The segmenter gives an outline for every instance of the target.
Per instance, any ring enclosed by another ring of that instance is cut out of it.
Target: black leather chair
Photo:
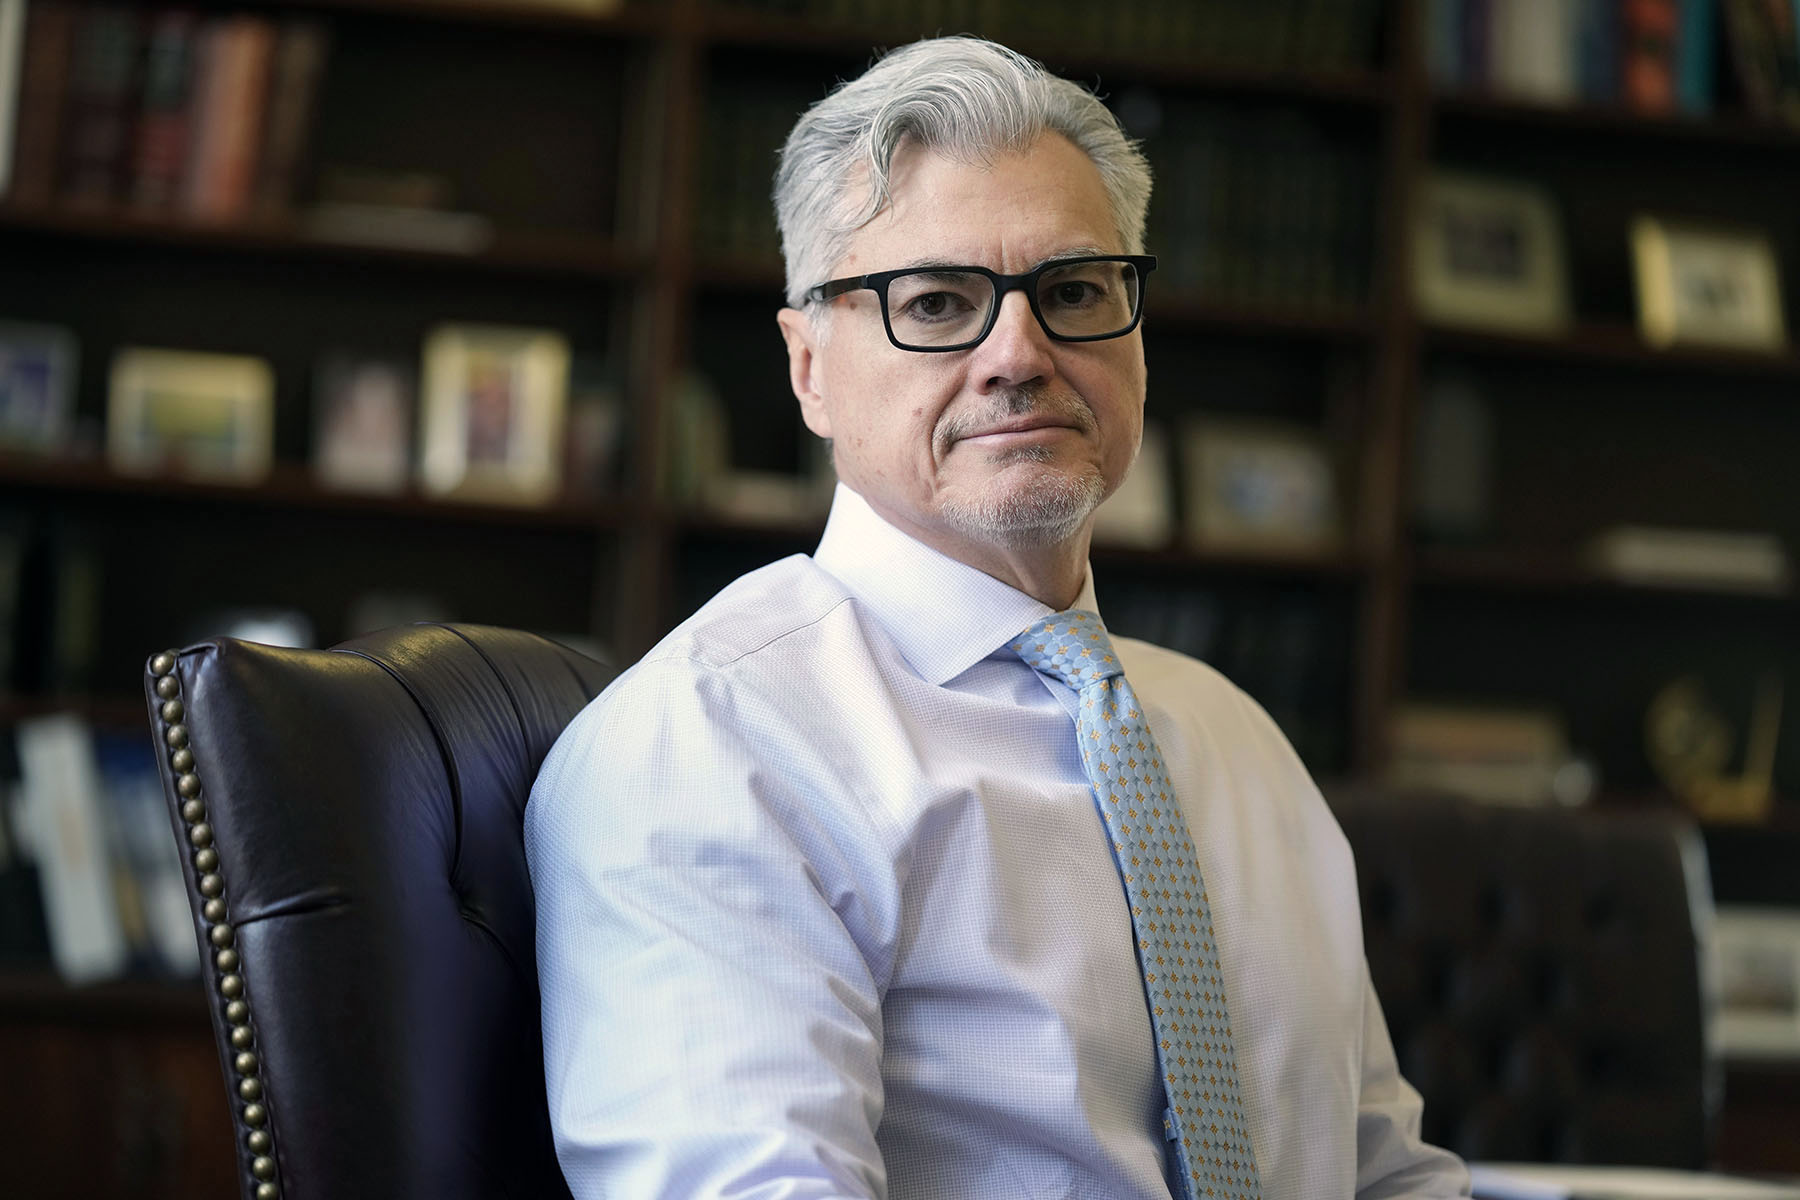
[[[216,1036],[231,1097],[245,1198],[303,1200],[569,1196],[554,1156],[545,1100],[534,946],[534,905],[520,836],[524,807],[539,764],[564,725],[611,679],[610,669],[540,637],[488,627],[420,625],[368,635],[328,651],[291,651],[223,638],[152,658],[146,680],[166,792],[185,858]]]
[[[1703,850],[1695,828],[1674,817],[1495,807],[1443,798],[1334,797],[1337,814],[1356,854],[1367,952],[1403,1072],[1425,1097],[1425,1137],[1470,1159],[1644,1164],[1696,1169],[1706,1165],[1720,1096],[1718,1064],[1707,1054],[1701,941],[1710,903]]]

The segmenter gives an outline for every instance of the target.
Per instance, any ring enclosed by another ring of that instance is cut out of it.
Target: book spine
[[[1639,112],[1662,114],[1674,112],[1676,106],[1675,49],[1679,15],[1675,0],[1624,0],[1621,75],[1623,99],[1628,107]]]
[[[260,160],[254,191],[253,208],[259,215],[270,216],[290,210],[296,197],[300,172],[316,107],[317,92],[329,48],[325,27],[311,21],[292,21],[283,26],[276,46]]]
[[[72,71],[62,149],[63,175],[62,198],[73,204],[92,207],[109,205],[119,197],[128,163],[139,37],[138,15],[132,10],[96,6],[81,10],[72,51]]]
[[[1593,104],[1614,104],[1620,99],[1619,62],[1623,38],[1621,26],[1620,0],[1581,0],[1578,35],[1578,68],[1581,95],[1584,101]]]
[[[4,196],[9,189],[12,175],[14,144],[22,86],[26,12],[25,0],[0,0],[0,196]]]
[[[1716,47],[1716,0],[1681,0],[1681,22],[1677,40],[1677,83],[1678,107],[1687,115],[1704,116],[1712,111],[1715,91],[1714,66]]]
[[[130,197],[136,207],[155,210],[171,208],[177,198],[187,151],[193,67],[195,19],[191,13],[169,9],[154,16],[148,33],[141,106],[136,130]]]

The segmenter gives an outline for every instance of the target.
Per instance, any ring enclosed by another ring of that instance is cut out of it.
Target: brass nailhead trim
[[[183,800],[179,810],[193,854],[197,890],[204,899],[201,909],[207,939],[212,947],[217,989],[226,1002],[224,1010],[237,1085],[246,1146],[252,1156],[248,1164],[257,1200],[276,1200],[280,1195],[272,1132],[269,1128],[254,1034],[234,928],[227,920],[229,913],[213,827],[209,822],[185,718],[176,650],[155,655],[148,664],[162,724],[161,737],[168,750],[176,794]]]

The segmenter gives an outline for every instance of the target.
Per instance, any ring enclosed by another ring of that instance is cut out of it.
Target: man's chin
[[[1045,467],[1038,462],[1023,459],[1003,469],[970,494],[946,498],[939,511],[946,522],[964,537],[1018,547],[1053,545],[1066,541],[1078,534],[1106,494],[1104,481],[1097,472],[1070,473]]]

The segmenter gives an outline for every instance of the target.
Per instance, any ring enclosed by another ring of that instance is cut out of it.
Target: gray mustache
[[[994,394],[989,404],[977,410],[962,410],[945,416],[938,426],[936,441],[940,452],[947,450],[953,443],[986,427],[1008,418],[1032,414],[1045,416],[1073,426],[1085,432],[1093,430],[1094,417],[1088,405],[1076,394],[1035,381],[1016,387],[1005,389]]]

